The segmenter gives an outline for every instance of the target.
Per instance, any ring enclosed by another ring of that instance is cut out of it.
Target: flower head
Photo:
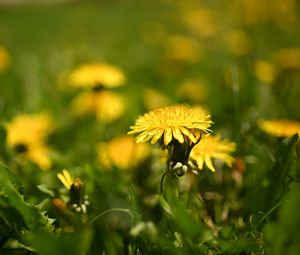
[[[132,129],[128,134],[140,133],[136,139],[136,143],[145,142],[151,139],[151,145],[161,140],[166,147],[172,140],[176,140],[180,143],[184,143],[187,139],[197,144],[197,138],[201,132],[206,133],[210,131],[209,128],[213,122],[210,119],[210,115],[207,114],[206,111],[199,107],[190,107],[183,105],[177,105],[173,106],[168,106],[151,111],[138,118],[134,126],[129,127]]]
[[[105,64],[86,64],[76,69],[70,74],[69,78],[70,84],[76,87],[94,88],[103,87],[109,87],[109,88],[121,86],[125,83],[125,77],[122,71],[117,67],[111,65]]]
[[[214,159],[218,159],[224,162],[227,166],[231,167],[235,159],[230,155],[235,149],[235,143],[231,142],[227,140],[221,140],[220,134],[216,136],[205,136],[192,150],[190,155],[190,159],[196,163],[198,169],[203,169],[204,162],[210,170],[214,172],[215,168],[212,161]]]
[[[166,55],[167,59],[174,61],[183,62],[190,62],[192,63],[197,61],[201,55],[200,48],[198,42],[194,39],[189,37],[177,35],[175,35],[168,38],[166,46]]]
[[[48,155],[50,151],[46,144],[46,139],[49,134],[53,131],[53,123],[52,119],[49,115],[44,113],[32,115],[24,114],[20,115],[15,118],[10,122],[5,125],[7,133],[6,140],[7,144],[17,153],[18,158],[22,161],[28,159],[37,164],[41,168],[45,170],[49,169],[51,166],[51,162]]]
[[[53,131],[53,123],[52,119],[48,114],[44,113],[40,113],[38,114],[32,114],[34,115],[27,114],[23,114],[16,117],[10,122],[6,124],[7,136],[7,143],[11,146],[15,146],[19,144],[29,144],[44,141],[47,136]]]
[[[58,173],[57,176],[58,178],[62,183],[69,191],[70,195],[70,203],[73,209],[77,212],[81,212],[86,213],[86,207],[89,203],[86,196],[85,195],[84,189],[84,185],[82,181],[79,178],[73,179],[68,170],[64,169],[62,173]]]
[[[92,114],[96,115],[98,119],[106,122],[110,122],[120,117],[124,110],[124,102],[123,98],[119,95],[115,93],[108,91],[103,91],[96,92],[85,92],[76,97],[72,103],[72,109],[76,115],[81,116]]]
[[[98,155],[99,163],[104,167],[108,169],[115,166],[121,169],[128,169],[136,165],[146,158],[149,153],[149,147],[145,144],[138,144],[134,143],[134,139],[132,137],[123,136],[117,137],[113,139],[106,143],[100,143],[98,146]]]
[[[275,59],[276,59],[279,66],[284,70],[290,70],[299,71],[300,69],[300,48],[284,48],[280,50],[275,54]]]
[[[259,81],[260,81],[266,84],[272,84],[276,76],[276,70],[275,66],[271,63],[266,61],[263,61],[259,60],[254,63],[254,66],[255,74]]]
[[[283,120],[268,120],[260,121],[259,124],[260,129],[267,133],[277,137],[288,137],[292,136],[297,133],[300,135],[300,122],[290,120],[286,120],[282,119]]]
[[[156,109],[138,118],[134,126],[131,127],[131,131],[127,133],[130,134],[140,133],[136,139],[136,143],[144,142],[151,140],[151,144],[159,143],[163,148],[167,148],[169,155],[167,163],[170,170],[178,169],[178,170],[182,176],[181,171],[182,169],[184,174],[188,168],[187,164],[190,152],[194,145],[200,141],[203,133],[208,133],[212,122],[206,111],[199,107],[191,107],[183,105],[177,105]]]

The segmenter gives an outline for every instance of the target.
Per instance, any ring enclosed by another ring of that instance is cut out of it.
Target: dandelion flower
[[[45,113],[40,113],[38,114],[32,114],[34,115],[27,114],[23,114],[16,117],[9,123],[6,124],[7,136],[7,144],[13,147],[19,144],[29,144],[44,141],[47,136],[53,131],[53,121],[49,114]]]
[[[276,71],[275,67],[272,63],[265,61],[263,61],[259,60],[254,63],[254,68],[257,79],[263,83],[268,84],[272,84],[274,80],[276,75]]]
[[[180,85],[178,91],[178,93],[177,93],[179,97],[184,99],[187,100],[192,103],[199,103],[204,102],[207,96],[207,92],[205,88],[205,83],[201,81],[193,80],[186,80],[181,84]]]
[[[299,71],[300,69],[300,48],[284,48],[280,50],[275,54],[275,58],[279,66],[284,70],[290,70]]]
[[[41,169],[46,170],[51,168],[51,161],[49,157],[50,150],[45,144],[47,136],[53,131],[53,122],[51,118],[48,114],[44,113],[32,115],[23,114],[18,116],[9,123],[5,125],[7,133],[6,140],[8,146],[14,149],[17,154],[17,158],[21,161],[26,161],[27,159],[33,162],[38,165]]]
[[[296,121],[281,119],[283,120],[268,120],[260,121],[258,125],[259,125],[260,129],[269,134],[278,137],[288,137],[292,136],[297,133],[299,136],[300,134],[300,122]]]
[[[115,93],[108,91],[103,91],[96,92],[85,92],[76,97],[72,103],[72,108],[74,113],[79,116],[83,116],[91,114],[95,114],[99,120],[107,122],[111,122],[121,116],[124,111],[125,105],[124,107],[124,102],[123,97]]]
[[[169,101],[170,101],[166,96],[155,90],[151,89],[146,89],[144,92],[143,97],[143,101],[146,108],[146,109],[151,110],[161,107],[169,105]]]
[[[185,36],[175,35],[168,38],[166,46],[166,58],[174,61],[191,62],[197,62],[201,54],[199,43],[193,38],[187,37]]]
[[[191,107],[183,105],[175,105],[173,106],[169,106],[157,109],[145,114],[137,119],[135,125],[130,127],[132,130],[127,134],[135,134],[140,133],[136,138],[136,143],[151,141],[151,144],[159,143],[163,148],[167,148],[169,152],[168,164],[170,169],[177,168],[181,168],[183,167],[186,172],[189,154],[194,145],[199,142],[203,133],[208,133],[212,122],[206,111],[199,107]]]
[[[184,12],[183,15],[184,22],[185,22],[192,32],[198,35],[203,38],[210,38],[214,36],[217,32],[218,28],[216,20],[216,14],[213,10],[202,8],[197,8],[195,9],[190,9]]]
[[[214,172],[215,168],[213,164],[213,159],[217,159],[223,161],[227,166],[231,167],[235,159],[230,155],[235,149],[235,143],[231,142],[227,140],[221,140],[220,134],[216,136],[205,136],[201,141],[201,142],[194,146],[191,152],[190,157],[192,161],[195,161],[198,169],[203,169],[204,163],[210,170]]]
[[[85,196],[84,187],[83,183],[79,178],[73,179],[68,170],[64,169],[62,172],[57,174],[58,179],[60,180],[65,187],[69,190],[70,194],[70,204],[73,210],[74,208],[74,210],[79,213],[81,212],[86,213],[87,209],[87,205],[89,205],[89,201],[87,200],[87,196]]]
[[[76,69],[70,74],[69,79],[71,85],[75,87],[96,88],[101,87],[105,87],[109,88],[118,87],[124,85],[125,81],[125,77],[121,69],[117,67],[111,65],[105,64],[86,64]]]
[[[232,30],[227,34],[225,39],[227,44],[228,50],[234,55],[240,56],[244,56],[248,54],[251,50],[251,43],[249,37],[247,33],[241,30]]]
[[[98,146],[98,156],[99,162],[104,168],[108,169],[114,166],[120,169],[128,169],[135,166],[142,161],[148,156],[150,152],[149,148],[147,144],[135,144],[133,137],[122,136],[121,137],[117,137],[113,139],[106,143],[100,143]]]
[[[199,132],[206,133],[210,131],[209,128],[213,122],[210,119],[210,115],[207,114],[206,111],[199,107],[190,107],[183,105],[176,105],[174,106],[169,106],[157,109],[145,114],[137,119],[135,126],[131,126],[131,130],[128,134],[142,133],[135,138],[137,143],[151,140],[151,144],[154,144],[163,138],[164,145],[167,145],[174,139],[183,144],[187,138],[196,144]]]

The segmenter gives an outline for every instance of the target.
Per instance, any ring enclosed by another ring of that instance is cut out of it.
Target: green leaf
[[[63,233],[59,235],[55,235],[44,231],[35,231],[26,233],[26,237],[29,242],[40,255],[67,255],[65,254],[80,255],[84,254],[89,249],[92,238],[92,233],[90,229],[86,229],[85,231],[73,233]]]
[[[4,163],[0,162],[0,176],[5,175],[7,179],[11,182],[14,187],[18,192],[23,193],[24,191],[24,187],[22,183],[19,179]],[[1,179],[0,181],[0,189],[1,187]]]
[[[23,195],[19,192],[18,187],[21,187],[21,185],[9,169],[0,166],[0,190],[2,195],[0,198],[0,209],[1,215],[10,226],[16,228],[37,229],[41,228],[46,229],[51,232],[53,228],[51,220],[45,216],[45,214],[40,212],[38,208],[32,204],[25,202]]]

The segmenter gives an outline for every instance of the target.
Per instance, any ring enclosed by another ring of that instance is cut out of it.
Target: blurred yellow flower
[[[228,50],[233,54],[239,56],[244,56],[248,54],[251,50],[251,43],[247,33],[241,30],[231,30],[233,31],[229,31],[226,35],[225,38],[227,45]]]
[[[263,83],[268,84],[272,84],[275,78],[276,74],[276,70],[275,66],[271,63],[266,61],[259,60],[255,62],[254,65],[255,74],[258,80]]]
[[[122,70],[117,67],[111,65],[105,64],[87,64],[81,66],[73,71],[69,76],[69,81],[72,86],[76,87],[95,88],[99,88],[104,87],[111,88],[120,86],[124,85],[126,79]]]
[[[198,169],[203,169],[204,162],[210,170],[214,172],[215,168],[213,164],[213,159],[218,159],[223,161],[227,166],[231,167],[235,159],[229,154],[235,151],[235,143],[231,142],[227,140],[221,140],[220,134],[216,136],[205,136],[201,141],[201,142],[194,146],[190,154],[190,159],[196,162]]]
[[[183,14],[183,19],[184,21],[193,33],[200,36],[200,37],[207,38],[214,36],[217,32],[217,26],[216,17],[215,13],[211,10],[203,8],[199,9],[200,8],[192,9],[186,10]]]
[[[181,84],[179,86],[177,95],[181,98],[182,98],[189,101],[190,102],[195,104],[204,102],[205,100],[207,95],[207,91],[205,89],[204,85],[202,81],[192,80],[186,80]]]
[[[169,106],[157,109],[145,114],[137,119],[135,125],[130,127],[132,130],[127,133],[129,134],[142,133],[137,136],[136,141],[137,143],[144,142],[151,140],[151,144],[154,144],[159,141],[164,143],[167,146],[172,140],[176,140],[180,143],[184,143],[185,141],[189,141],[193,143],[197,143],[199,137],[202,133],[206,133],[210,131],[209,128],[212,123],[210,116],[206,111],[199,107],[191,107],[183,105],[176,105],[172,106]]]
[[[194,39],[195,38],[178,35],[174,35],[167,38],[165,48],[166,53],[166,58],[173,61],[192,62],[192,63],[198,61],[201,56],[201,50],[198,42]]]
[[[276,53],[275,57],[279,66],[282,68],[280,69],[288,70],[292,70],[299,71],[300,69],[300,48],[285,48],[280,50]]]
[[[35,114],[31,115],[27,114],[23,114],[16,117],[10,122],[5,125],[7,132],[7,144],[12,147],[16,146],[20,144],[25,144],[23,145],[38,143],[43,142],[46,138],[53,130],[54,123],[50,115],[46,113]]]
[[[143,96],[143,101],[145,106],[147,110],[152,110],[157,108],[162,107],[169,105],[170,101],[167,97],[155,90],[151,89],[145,89]]]
[[[275,23],[280,26],[284,26],[295,19],[296,15],[296,0],[267,0],[263,1],[245,0],[237,0],[236,2],[238,5],[237,13],[243,21],[244,21],[248,24],[253,24],[257,22],[262,22],[271,21]]]
[[[128,169],[135,166],[146,158],[150,154],[150,150],[147,144],[135,144],[133,137],[124,136],[120,136],[122,137],[117,137],[113,139],[106,143],[99,143],[97,150],[98,152],[98,158],[99,162],[104,168],[109,169],[115,166],[120,169]]]
[[[38,165],[41,169],[46,170],[51,167],[51,161],[49,158],[50,149],[45,145],[45,141],[47,137],[53,130],[53,123],[52,119],[49,114],[43,113],[32,115],[23,114],[18,116],[9,123],[5,125],[7,132],[6,141],[9,146],[14,149],[17,154],[17,158],[22,161],[28,159]]]
[[[6,49],[4,47],[0,46],[0,73],[4,71],[9,67],[11,63],[11,59],[10,55]]]
[[[258,124],[260,128],[261,129],[265,132],[271,135],[278,137],[288,137],[292,136],[296,134],[300,135],[300,122],[291,120],[282,119],[280,120],[264,120],[259,122]]]
[[[95,114],[99,120],[107,122],[115,121],[114,120],[121,116],[124,111],[125,105],[123,97],[115,93],[105,90],[100,90],[99,92],[93,91],[84,92],[75,98],[72,103],[72,107],[73,111],[76,115],[83,116],[90,114]]]

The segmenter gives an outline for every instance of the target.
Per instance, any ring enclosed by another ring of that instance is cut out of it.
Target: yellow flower
[[[174,172],[178,176],[185,174],[188,169],[188,160],[191,149],[200,141],[203,133],[208,133],[212,122],[206,111],[199,107],[190,107],[183,105],[176,105],[157,109],[145,114],[137,119],[135,126],[131,127],[131,131],[127,133],[130,134],[140,133],[136,139],[136,143],[144,142],[151,140],[151,144],[159,143],[162,147],[167,149],[169,153],[167,163],[168,168]]]
[[[108,169],[114,166],[120,169],[128,169],[135,166],[143,160],[148,156],[150,152],[149,147],[145,144],[135,144],[133,137],[122,136],[121,137],[117,137],[113,139],[107,143],[100,143],[98,146],[98,156],[99,162],[104,168]]]
[[[45,140],[48,135],[53,131],[53,122],[51,116],[46,113],[35,114],[31,115],[27,114],[23,114],[16,117],[9,123],[6,124],[7,135],[6,140],[7,138],[7,144],[13,147],[20,144],[26,144],[24,145],[35,143],[39,143]]]
[[[24,161],[29,160],[37,164],[40,168],[44,170],[48,170],[51,166],[51,161],[49,157],[50,149],[45,145],[45,141],[47,137],[53,130],[53,123],[51,118],[48,114],[44,113],[32,115],[23,114],[18,116],[9,123],[5,125],[7,133],[6,140],[7,144],[18,154],[17,159]]]
[[[285,70],[292,70],[299,71],[300,69],[300,48],[285,48],[280,50],[276,53],[275,57],[280,67]]]
[[[0,46],[0,73],[4,71],[9,67],[11,62],[11,58],[8,52],[4,47]]]
[[[300,122],[289,120],[282,119],[280,120],[268,120],[260,121],[259,124],[260,129],[267,133],[277,137],[288,137],[292,136],[297,133],[299,136],[300,134]]]
[[[201,54],[200,49],[199,43],[193,38],[184,36],[177,35],[175,36],[171,36],[167,39],[166,44],[166,58],[174,61],[191,62],[195,62],[199,59]]]
[[[123,98],[119,95],[115,93],[108,91],[102,90],[98,92],[90,91],[92,92],[84,92],[74,99],[72,103],[72,108],[75,114],[82,116],[90,114],[95,114],[98,119],[106,122],[110,122],[116,119],[121,116],[124,111],[124,102]]]
[[[198,169],[203,169],[204,162],[210,170],[214,172],[215,168],[213,165],[213,159],[217,159],[221,160],[230,167],[235,160],[230,154],[235,150],[235,143],[231,142],[227,140],[221,140],[220,134],[216,136],[205,136],[201,141],[201,142],[194,146],[190,154],[191,160],[196,162]]]
[[[151,89],[146,89],[144,92],[143,97],[143,101],[146,108],[146,109],[151,110],[161,107],[169,105],[169,101],[171,101],[165,96],[159,92],[155,90]]]
[[[216,15],[213,11],[213,10],[202,8],[198,8],[194,9],[190,9],[186,11],[183,14],[183,18],[185,22],[193,33],[197,34],[201,37],[205,38],[209,38],[215,35],[218,29],[216,19]]]
[[[125,77],[121,69],[117,67],[111,65],[105,64],[86,64],[76,69],[70,74],[69,79],[71,85],[75,87],[95,88],[100,87],[104,87],[111,88],[121,86],[125,83]]]
[[[178,92],[178,96],[187,100],[192,103],[199,103],[204,101],[207,95],[207,91],[205,89],[203,82],[195,80],[185,80],[179,87]]]
[[[62,183],[69,191],[70,196],[69,205],[71,205],[74,210],[79,213],[81,212],[86,213],[87,209],[87,205],[89,205],[89,201],[87,200],[87,196],[85,196],[84,188],[84,184],[83,183],[79,178],[73,179],[68,170],[64,169],[62,172],[57,174],[58,179],[59,179]]]
[[[239,56],[244,56],[248,54],[250,52],[251,48],[251,44],[248,36],[247,33],[241,30],[233,30],[226,34],[226,39],[228,50],[233,54]]]
[[[274,66],[270,62],[264,61],[259,60],[254,63],[255,74],[258,80],[266,84],[272,84],[273,80],[274,81],[276,74],[276,70]]]
[[[137,143],[144,142],[151,140],[151,144],[154,144],[163,138],[164,145],[168,145],[172,140],[176,140],[180,143],[184,143],[187,139],[197,144],[197,138],[201,132],[206,133],[210,131],[209,128],[213,122],[210,119],[210,115],[207,114],[206,111],[199,107],[190,107],[183,105],[177,105],[173,106],[168,106],[151,111],[138,118],[134,126],[129,127],[132,129],[128,134],[142,133],[137,136],[136,141]]]

